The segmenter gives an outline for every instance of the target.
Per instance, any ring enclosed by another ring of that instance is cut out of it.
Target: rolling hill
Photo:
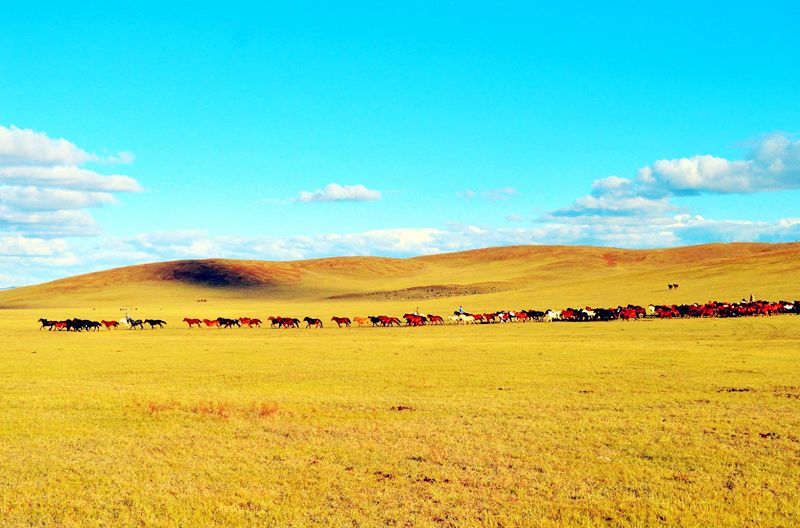
[[[0,308],[76,307],[195,302],[201,299],[281,304],[316,303],[365,306],[386,302],[405,306],[423,304],[441,309],[460,304],[478,309],[634,303],[691,302],[718,299],[737,300],[753,294],[760,298],[800,298],[800,244],[733,243],[648,250],[630,250],[596,247],[556,246],[520,246],[492,248],[403,259],[372,257],[343,257],[284,262],[215,259],[174,261],[125,267],[62,279],[39,285],[0,292]],[[666,283],[680,283],[678,291],[667,291]]]

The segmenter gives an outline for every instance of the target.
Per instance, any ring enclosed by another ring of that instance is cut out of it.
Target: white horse
[[[476,324],[476,320],[474,316],[462,314],[458,316],[460,321],[460,324]]]
[[[543,318],[544,322],[551,322],[555,321],[562,320],[562,316],[560,312],[557,312],[552,310],[548,310],[545,314]]]

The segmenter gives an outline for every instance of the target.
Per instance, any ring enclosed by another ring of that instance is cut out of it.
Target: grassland
[[[379,329],[366,328],[280,331],[267,329],[191,330],[180,325],[182,316],[344,315],[404,312],[422,303],[425,310],[442,312],[458,304],[483,310],[503,306],[502,300],[527,307],[576,305],[580,292],[591,302],[662,302],[661,276],[683,283],[673,299],[735,298],[755,285],[773,298],[795,298],[792,266],[768,251],[759,274],[754,256],[734,265],[719,255],[691,271],[706,281],[645,269],[624,270],[604,259],[608,280],[580,281],[569,271],[561,286],[520,284],[504,292],[427,299],[367,296],[328,300],[332,292],[408,289],[414,282],[395,279],[363,285],[340,270],[338,283],[312,281],[292,301],[289,290],[218,289],[174,283],[121,282],[112,286],[84,288],[73,282],[75,296],[50,285],[0,294],[0,427],[0,526],[572,526],[797,526],[800,512],[800,316],[744,319],[535,324]],[[168,329],[71,334],[37,331],[37,317],[120,318],[119,309],[138,294],[136,313],[168,319]],[[438,257],[455,285],[524,276],[524,265],[489,263],[491,272],[459,277],[444,263],[464,256]],[[442,284],[441,276],[424,269],[424,284]],[[746,283],[747,269],[757,275]]]

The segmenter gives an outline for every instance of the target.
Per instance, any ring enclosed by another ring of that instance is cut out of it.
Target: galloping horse
[[[357,317],[357,316],[353,318],[353,321],[360,326],[364,326],[370,323],[370,318],[366,317]]]
[[[345,317],[335,317],[335,316],[331,318],[331,321],[337,323],[338,327],[341,327],[343,323],[346,327],[351,327],[351,321],[349,318]]]
[[[167,323],[165,321],[158,319],[146,319],[145,318],[144,323],[149,324],[151,328],[151,330],[158,326],[159,328],[163,328]]]
[[[133,319],[126,315],[126,319],[129,326],[129,330],[131,330],[137,327],[138,326],[142,331],[144,327],[144,321],[140,319]]]
[[[202,320],[198,319],[184,318],[183,321],[187,323],[190,329],[194,326],[192,325],[198,325],[196,326],[201,327]]]
[[[323,323],[320,319],[308,317],[306,317],[302,320],[307,323],[306,324],[306,328],[311,328],[309,327],[313,326],[316,328],[323,328]]]
[[[403,315],[403,317],[406,321],[406,326],[423,326],[426,321],[426,317],[415,314],[407,314],[409,313]]]
[[[54,321],[48,320],[44,318],[41,318],[38,320],[41,324],[40,330],[46,328],[48,328],[48,330],[52,331],[55,326],[58,322],[59,321]]]
[[[432,315],[428,314],[428,319],[431,325],[438,324],[444,325],[444,321],[442,317],[437,315]]]
[[[382,324],[382,326],[394,326],[395,324],[400,327],[401,323],[401,322],[399,318],[395,317],[383,316],[379,316],[379,319]]]
[[[214,320],[205,319],[204,318],[202,322],[208,327],[220,326],[218,320]]]
[[[117,321],[113,321],[101,320],[101,322],[106,328],[107,329],[117,328],[119,326],[119,322]]]
[[[241,323],[236,319],[231,319],[219,317],[217,320],[219,327],[224,328],[232,328],[234,325],[241,328]]]

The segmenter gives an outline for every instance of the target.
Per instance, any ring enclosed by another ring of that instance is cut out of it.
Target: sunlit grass
[[[54,334],[34,329],[38,311],[0,311],[0,524],[11,526],[306,526],[597,526],[794,526],[800,516],[800,317],[785,316],[762,319],[616,322],[605,324],[527,324],[407,329],[242,330],[192,330],[179,326],[176,310],[166,331],[105,331],[93,334]]]

